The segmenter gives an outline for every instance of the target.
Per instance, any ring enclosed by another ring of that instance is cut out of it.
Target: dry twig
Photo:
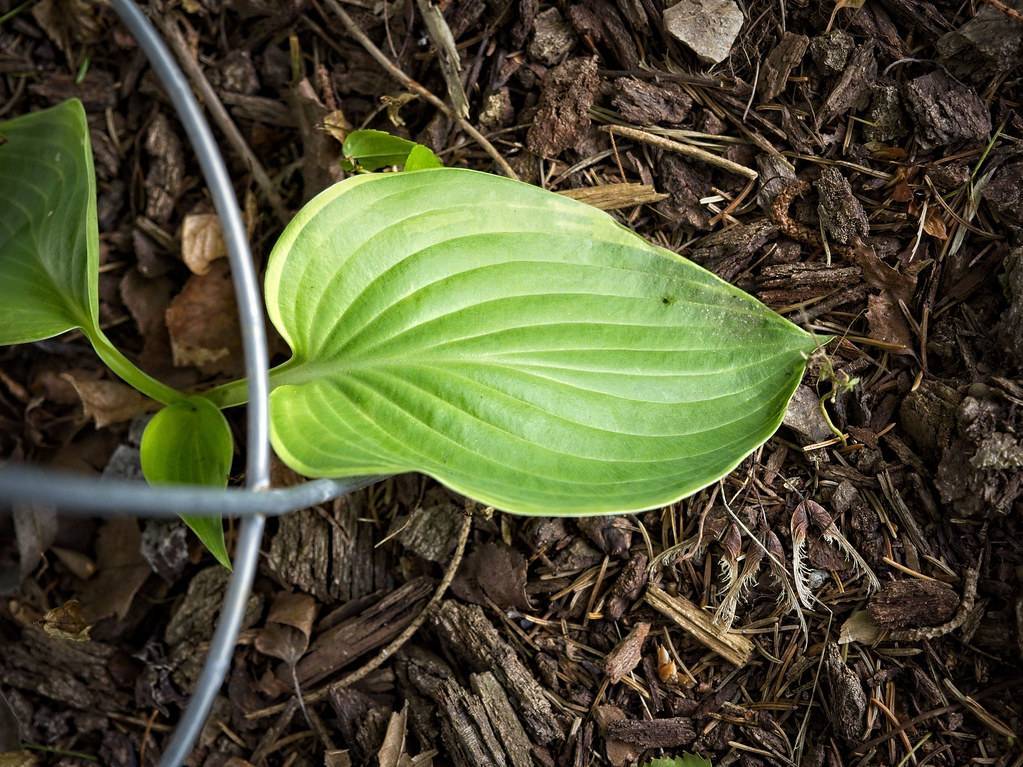
[[[240,156],[252,173],[254,179],[267,199],[281,223],[286,224],[291,218],[266,171],[248,145],[202,70],[189,47],[180,29],[177,19],[172,16],[163,18],[158,14],[152,19],[158,26],[199,96],[216,124],[224,134],[233,148]]]
[[[1014,20],[1023,23],[1023,13],[1011,7],[1002,0],[984,0],[982,1]]]
[[[676,153],[693,159],[700,160],[723,170],[755,180],[760,176],[757,171],[699,148],[627,126],[611,125],[603,129],[609,133],[645,143],[658,148]]]
[[[326,4],[338,17],[349,33],[391,77],[457,122],[464,131],[468,134],[489,154],[505,175],[518,181],[518,175],[492,144],[467,120],[426,88],[406,74],[398,67],[372,42],[355,21],[344,9],[338,0],[325,0]]]

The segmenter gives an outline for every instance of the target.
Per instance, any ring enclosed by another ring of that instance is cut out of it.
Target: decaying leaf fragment
[[[267,621],[267,625],[257,637],[255,641],[256,649],[263,654],[277,658],[291,665],[297,663],[305,653],[308,646],[317,610],[316,600],[308,594],[283,592],[277,596],[271,608]]]
[[[47,635],[54,638],[78,642],[89,642],[91,627],[83,616],[80,601],[73,599],[60,606],[50,610],[40,619],[40,626]]]
[[[81,591],[82,609],[86,619],[93,623],[111,616],[123,619],[130,608],[135,595],[152,572],[141,554],[141,535],[136,519],[122,517],[108,520],[102,525],[97,536],[96,549],[98,574],[84,585]]]
[[[171,302],[164,315],[170,336],[174,365],[180,367],[193,365],[206,374],[224,373],[233,374],[240,371],[240,356],[241,344],[237,321],[237,307],[227,261],[220,260],[213,263],[206,274],[191,276],[183,289]]]
[[[809,571],[805,559],[809,533],[811,523],[820,530],[823,540],[835,544],[852,563],[855,572],[866,576],[869,592],[880,590],[880,582],[867,563],[840,531],[829,513],[817,502],[808,499],[795,506],[790,522],[792,541],[793,563],[793,572],[800,601],[805,607],[810,608],[816,600],[809,588]]]
[[[66,373],[61,376],[70,383],[78,394],[81,400],[85,416],[94,420],[96,428],[101,429],[111,424],[128,421],[155,408],[156,404],[130,386],[119,381],[109,380],[90,380],[76,377]]]
[[[185,216],[181,232],[181,258],[192,273],[202,275],[208,273],[212,262],[227,255],[222,229],[217,215],[210,213],[193,213]]]

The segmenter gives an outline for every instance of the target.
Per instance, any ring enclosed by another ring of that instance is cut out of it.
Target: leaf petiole
[[[148,375],[131,362],[123,353],[118,350],[100,330],[92,330],[87,328],[82,331],[88,338],[99,356],[116,375],[145,395],[165,405],[171,404],[185,398],[184,394]]]
[[[248,381],[246,377],[214,387],[199,394],[221,409],[243,405],[248,402]],[[278,386],[295,381],[288,380],[287,373],[297,365],[297,359],[293,358],[269,370],[271,391]]]

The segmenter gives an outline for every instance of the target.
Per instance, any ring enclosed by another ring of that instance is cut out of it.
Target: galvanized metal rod
[[[212,133],[186,79],[169,50],[146,17],[131,0],[112,0],[111,4],[145,53],[174,106],[196,154],[220,221],[229,258],[238,306],[248,388],[246,483],[252,491],[268,488],[270,463],[268,402],[268,354],[261,298],[244,224],[229,175]],[[161,767],[176,767],[183,764],[205,722],[213,702],[227,673],[256,569],[265,518],[261,513],[243,520],[235,553],[234,570],[204,666],[191,699],[160,761]]]
[[[25,465],[8,465],[0,469],[0,503],[40,503],[55,506],[63,513],[99,514],[105,516],[134,516],[160,518],[175,517],[179,515],[248,517],[260,514],[275,516],[316,505],[348,494],[379,481],[384,477],[364,477],[314,480],[293,487],[256,492],[240,488],[221,489],[191,485],[167,486],[150,486],[143,483],[123,480],[107,480]]]

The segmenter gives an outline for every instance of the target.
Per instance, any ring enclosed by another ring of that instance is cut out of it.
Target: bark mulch
[[[340,176],[340,142],[351,127],[379,127],[428,144],[449,164],[507,173],[601,206],[644,237],[691,258],[817,334],[837,336],[812,362],[780,431],[722,482],[670,507],[640,514],[574,520],[514,517],[480,508],[419,476],[397,477],[348,498],[271,522],[231,671],[190,765],[401,765],[625,766],[692,750],[718,766],[1023,765],[1023,116],[1023,0],[873,0],[861,2],[682,0],[723,9],[695,18],[651,0],[448,0],[442,3],[311,0],[150,0],[149,11],[190,71],[216,122],[260,260],[293,210]],[[178,522],[62,518],[45,509],[13,508],[0,521],[0,750],[30,747],[0,764],[153,765],[197,678],[228,578]],[[181,127],[141,53],[105,5],[77,0],[0,1],[0,116],[17,115],[76,95],[88,111],[100,195],[102,323],[114,340],[148,371],[181,388],[236,377],[241,361],[231,287],[213,210]],[[78,334],[0,351],[0,456],[121,477],[136,477],[143,406],[107,376]],[[465,534],[468,542],[453,581],[421,621]],[[742,24],[719,64],[716,38],[738,12]],[[360,35],[392,62],[388,73],[374,59]],[[446,24],[457,53],[437,54]],[[380,650],[418,628],[394,656]],[[299,480],[277,466],[278,485]]]

